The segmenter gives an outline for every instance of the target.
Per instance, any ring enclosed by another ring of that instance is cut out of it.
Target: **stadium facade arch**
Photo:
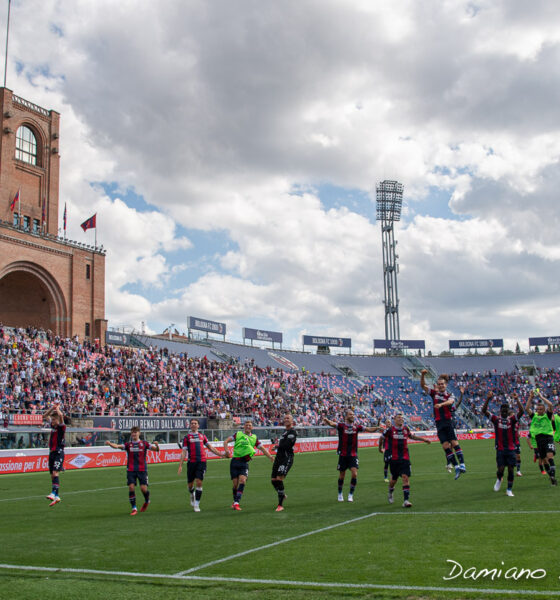
[[[2,123],[0,134],[0,322],[7,326],[20,327],[33,326],[48,329],[60,336],[77,336],[82,339],[98,339],[104,344],[107,325],[105,318],[105,249],[67,239],[59,230],[60,115],[55,110],[48,110],[17,96],[8,88],[0,88],[0,116]]]

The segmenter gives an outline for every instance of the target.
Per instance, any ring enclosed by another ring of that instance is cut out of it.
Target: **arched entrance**
[[[43,268],[33,263],[22,261],[18,261],[6,266],[0,273],[0,321],[5,325],[15,327],[23,327],[32,326],[53,331],[55,334],[65,336],[69,335],[66,303],[60,287],[54,278]]]

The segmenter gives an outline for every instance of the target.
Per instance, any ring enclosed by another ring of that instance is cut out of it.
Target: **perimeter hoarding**
[[[127,462],[127,454],[123,451],[114,450],[108,447],[95,447],[67,448],[65,453],[64,466],[65,470],[81,469],[101,467],[124,467]],[[0,475],[44,471],[48,471],[49,467],[48,463],[49,453],[48,449],[27,449],[25,450],[0,450]],[[336,450],[339,438],[333,437],[326,438],[304,438],[297,441],[294,448],[294,452],[307,452],[330,451]],[[148,464],[178,462],[181,457],[181,451],[176,444],[160,444],[160,452],[148,451],[147,460]],[[458,440],[471,439],[485,440],[494,438],[494,431],[478,430],[471,433],[458,433]],[[379,434],[367,434],[360,438],[358,444],[360,448],[379,446]],[[422,432],[423,436],[434,442],[438,440],[436,431]],[[265,442],[263,446],[273,453],[273,443]],[[210,453],[207,458],[211,460],[220,458]],[[524,431],[519,433],[524,438],[528,433]],[[221,448],[222,443],[216,443],[214,447]],[[422,443],[410,439],[409,443]],[[257,455],[263,454],[258,450]]]
[[[188,329],[191,329],[213,333],[225,336],[226,334],[226,324],[196,317],[188,316],[187,319],[187,325]]]
[[[374,349],[403,350],[408,349],[421,350],[425,350],[425,340],[397,340],[373,339]]]
[[[476,339],[472,340],[449,340],[449,349],[460,349],[483,348],[491,348],[495,347],[502,348],[504,347],[503,339]]]
[[[312,346],[331,346],[345,348],[351,348],[351,338],[331,337],[318,336],[302,335],[302,344],[305,346],[311,345]]]
[[[242,328],[242,337],[246,339],[276,343],[282,344],[283,340],[283,334],[280,332],[269,331],[258,329],[246,328]]]

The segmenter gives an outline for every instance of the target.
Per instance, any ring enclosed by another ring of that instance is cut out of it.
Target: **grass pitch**
[[[523,478],[516,478],[513,498],[505,497],[506,482],[499,493],[494,492],[495,470],[493,441],[462,442],[468,470],[457,482],[444,469],[444,456],[439,444],[412,446],[411,509],[402,509],[402,488],[399,480],[393,505],[387,504],[387,487],[382,478],[382,455],[375,449],[361,450],[359,479],[354,503],[338,503],[335,453],[298,454],[286,482],[285,512],[275,514],[276,494],[270,483],[271,463],[264,457],[253,459],[240,514],[230,509],[232,500],[228,460],[209,461],[200,513],[194,513],[189,503],[185,478],[177,475],[177,464],[149,466],[151,503],[147,512],[130,518],[125,468],[71,471],[61,475],[61,503],[50,509],[44,496],[51,491],[49,474],[0,475],[1,540],[0,549],[0,598],[34,599],[89,598],[239,598],[244,600],[270,598],[449,598],[560,597],[560,564],[557,559],[560,509],[560,489],[551,487],[548,479],[539,473],[527,448],[523,447]],[[454,562],[462,566],[464,575],[449,580]],[[513,579],[522,567],[534,577]],[[485,576],[481,569],[502,570]]]

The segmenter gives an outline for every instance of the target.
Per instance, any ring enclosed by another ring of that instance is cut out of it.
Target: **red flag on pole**
[[[10,209],[13,213],[16,203],[20,201],[20,191],[18,188],[18,190],[10,204]]]
[[[94,214],[94,215],[81,224],[81,229],[82,228],[84,232],[92,228],[96,228],[96,214]]]

